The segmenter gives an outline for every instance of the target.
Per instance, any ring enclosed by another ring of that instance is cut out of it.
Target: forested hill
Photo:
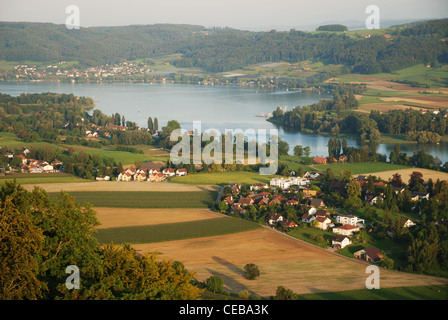
[[[345,65],[355,72],[366,73],[389,72],[421,63],[435,65],[448,62],[448,47],[445,40],[448,36],[448,19],[443,19],[412,24],[390,29],[389,35],[373,33],[370,37],[352,32],[303,32],[292,30],[285,32],[254,32],[223,28],[214,28],[208,29],[201,26],[164,24],[141,26],[107,27],[93,27],[70,30],[61,25],[42,23],[0,23],[0,60],[15,61],[79,61],[79,66],[95,66],[175,53],[183,54],[172,63],[180,67],[199,67],[210,72],[220,72],[233,70],[257,63],[285,61],[292,63],[312,58],[328,63]]]

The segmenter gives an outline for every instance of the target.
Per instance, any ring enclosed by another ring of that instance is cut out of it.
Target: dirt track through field
[[[208,210],[200,209],[142,209],[95,207],[94,209],[97,213],[97,217],[101,225],[96,228],[98,229],[120,227],[138,226],[147,225],[153,225],[171,223],[185,222],[221,218],[222,216]]]
[[[203,281],[212,275],[218,275],[224,280],[225,290],[236,293],[242,290],[248,290],[258,295],[265,296],[275,295],[277,286],[284,286],[298,293],[304,293],[364,289],[367,276],[366,271],[367,264],[334,254],[326,250],[318,248],[275,231],[264,228],[257,230],[228,235],[148,244],[132,245],[139,253],[154,252],[162,253],[160,258],[182,261],[189,271],[195,272],[198,280]],[[448,280],[381,269],[380,274],[380,287],[431,285],[448,284]],[[262,275],[256,280],[247,280],[244,276],[244,266],[248,263],[256,263],[259,267]]]

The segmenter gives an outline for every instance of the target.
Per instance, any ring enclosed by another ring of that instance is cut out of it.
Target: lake
[[[0,82],[0,92],[15,96],[21,93],[40,93],[45,92],[72,93],[78,96],[84,96],[91,97],[95,100],[96,108],[107,114],[111,115],[117,112],[125,116],[126,120],[133,121],[146,128],[148,117],[158,118],[160,129],[170,120],[177,120],[184,129],[191,130],[193,121],[201,121],[202,131],[213,128],[225,133],[225,129],[267,129],[278,129],[280,138],[289,143],[291,155],[295,145],[310,146],[312,156],[328,156],[327,147],[328,137],[315,134],[306,134],[286,132],[258,115],[270,113],[279,106],[286,106],[289,111],[295,106],[300,106],[312,104],[324,98],[333,98],[329,92],[290,91],[234,86],[214,86],[162,83],[153,84],[149,83],[69,83],[47,82]],[[438,157],[444,162],[448,161],[448,143],[442,143],[438,145],[430,144],[424,144],[426,152]],[[401,151],[412,155],[414,151],[420,150],[422,146],[417,144],[401,144]],[[378,153],[389,155],[394,148],[394,144],[379,144],[377,149]],[[355,140],[347,139],[349,146],[360,146]]]

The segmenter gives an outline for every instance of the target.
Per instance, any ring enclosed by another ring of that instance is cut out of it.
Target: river
[[[295,145],[310,146],[312,156],[328,156],[327,147],[328,137],[316,134],[304,134],[287,132],[257,115],[270,113],[279,106],[284,106],[289,110],[296,106],[310,105],[324,98],[332,98],[331,94],[327,92],[293,91],[234,86],[214,86],[162,83],[70,83],[48,82],[0,82],[0,92],[11,95],[16,96],[22,93],[40,93],[45,92],[72,93],[78,96],[84,96],[91,97],[95,100],[96,108],[109,115],[117,112],[125,116],[126,120],[133,121],[146,128],[148,117],[158,118],[160,129],[170,120],[177,120],[184,129],[191,130],[193,121],[201,121],[202,131],[213,128],[225,133],[225,129],[267,129],[278,129],[280,138],[289,143],[291,155]],[[444,162],[448,161],[448,143],[436,144],[424,144],[426,152],[438,157]],[[411,155],[417,150],[421,149],[423,145],[413,144],[401,144],[401,151]],[[377,153],[389,155],[394,148],[394,144],[378,144]],[[359,146],[356,140],[348,139],[348,146]]]

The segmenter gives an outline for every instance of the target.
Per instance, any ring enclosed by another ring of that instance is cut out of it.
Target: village
[[[264,219],[261,223],[279,231],[287,233],[298,228],[307,228],[311,230],[318,230],[334,233],[330,243],[326,247],[333,251],[337,251],[353,244],[359,244],[360,240],[358,236],[361,231],[372,232],[372,221],[368,221],[342,209],[328,206],[320,196],[324,195],[313,187],[323,175],[315,172],[305,172],[304,177],[272,178],[269,184],[259,183],[253,184],[248,187],[237,183],[223,187],[222,200],[218,199],[218,207],[221,212],[247,219],[263,213]],[[358,258],[370,263],[378,263],[382,261],[383,251],[373,246],[367,248],[363,248],[353,253],[353,257]],[[373,195],[366,191],[364,198],[366,205],[375,206],[378,199],[383,198],[383,194]],[[408,218],[400,220],[403,228],[412,228],[417,224]],[[429,194],[420,193],[413,196],[412,201],[416,202],[425,199],[429,199]],[[367,181],[367,176],[358,176],[355,180],[365,188]],[[349,183],[334,181],[331,186],[346,188]],[[387,227],[387,236],[392,239],[394,235],[393,229]],[[396,188],[395,193],[402,192],[402,188]],[[385,185],[383,181],[378,181],[377,184]],[[317,231],[315,237],[320,237]]]

